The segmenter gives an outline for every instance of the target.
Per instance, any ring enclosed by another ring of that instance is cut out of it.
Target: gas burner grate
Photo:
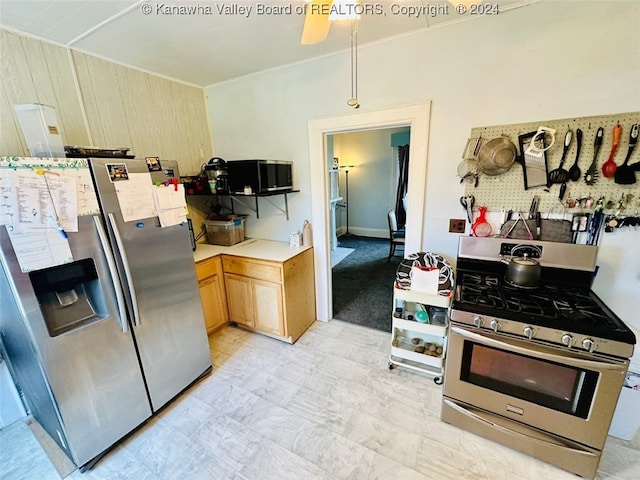
[[[486,275],[478,273],[463,273],[462,284],[466,286],[475,288],[481,290],[498,289],[499,281],[498,277],[490,275]]]
[[[594,302],[589,299],[586,302],[574,299],[565,299],[561,300],[557,299],[553,301],[560,318],[573,322],[577,322],[588,323],[595,326],[600,326],[610,328],[616,328],[616,324],[607,316],[603,312],[601,308]]]
[[[617,325],[602,306],[596,302],[589,291],[572,285],[551,284],[547,283],[535,289],[525,289],[509,284],[495,273],[475,272],[465,272],[459,277],[460,295],[459,299],[462,304],[485,307],[496,308],[495,314],[508,317],[510,313],[525,315],[532,320],[536,317],[541,319],[552,319],[569,322],[576,328],[581,324],[592,326],[596,328],[616,329]]]
[[[461,301],[470,304],[488,306],[499,308],[505,308],[505,304],[503,299],[500,295],[498,278],[490,276],[473,273],[465,273],[462,278]]]
[[[520,298],[516,296],[506,298],[506,302],[508,310],[530,315],[552,318],[556,318],[556,312],[553,306],[553,304],[546,299],[537,298]]]

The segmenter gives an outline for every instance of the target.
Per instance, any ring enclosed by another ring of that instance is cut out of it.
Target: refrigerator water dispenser
[[[101,288],[93,259],[87,258],[67,264],[30,272],[29,276],[39,303],[49,335],[53,337],[100,320],[107,317],[104,295]]]

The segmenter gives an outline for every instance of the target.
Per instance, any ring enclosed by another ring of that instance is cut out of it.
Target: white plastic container
[[[210,217],[210,219],[204,221],[207,234],[207,239],[210,244],[215,245],[230,246],[242,242],[245,238],[245,229],[244,224],[245,218],[235,215],[221,215],[223,216]]]
[[[66,158],[63,141],[58,126],[58,122],[55,108],[41,104],[19,104],[14,106],[21,128],[31,156],[38,157]]]

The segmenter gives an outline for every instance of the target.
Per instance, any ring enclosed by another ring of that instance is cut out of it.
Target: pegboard
[[[544,186],[525,188],[523,165],[517,160],[505,174],[490,176],[480,173],[477,186],[471,181],[467,180],[465,186],[465,195],[474,195],[476,208],[484,204],[490,211],[510,210],[524,212],[528,211],[534,196],[539,196],[539,211],[570,215],[585,210],[577,204],[574,208],[567,207],[567,200],[592,197],[596,201],[601,197],[605,197],[605,203],[612,200],[616,207],[605,208],[605,212],[616,212],[620,198],[633,194],[633,200],[627,207],[626,214],[637,214],[640,210],[640,173],[636,173],[637,183],[629,185],[616,184],[613,177],[607,178],[602,173],[602,166],[608,159],[612,149],[613,130],[618,122],[622,127],[621,139],[614,160],[618,166],[622,164],[628,152],[630,131],[633,123],[640,123],[640,112],[631,112],[610,115],[540,121],[518,124],[473,128],[470,135],[471,139],[481,138],[484,143],[503,134],[509,138],[517,148],[520,157],[519,135],[535,132],[541,126],[555,129],[555,143],[545,152],[548,172],[558,167],[561,160],[565,135],[568,129],[573,130],[573,137],[562,168],[569,170],[575,161],[577,149],[576,129],[580,128],[583,133],[582,146],[578,161],[578,165],[581,170],[580,178],[576,182],[568,181],[563,203],[558,200],[560,184],[554,184],[549,187]],[[604,133],[603,141],[597,156],[597,167],[599,176],[595,184],[590,186],[585,183],[584,174],[592,162],[594,153],[594,141],[598,127],[603,127]],[[640,161],[640,139],[629,160],[630,165]]]

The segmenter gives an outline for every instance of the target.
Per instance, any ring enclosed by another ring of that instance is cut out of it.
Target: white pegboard
[[[608,115],[533,122],[518,124],[473,128],[470,135],[472,139],[480,137],[485,142],[505,134],[518,149],[518,155],[521,154],[518,139],[519,135],[535,132],[540,126],[556,129],[555,142],[546,152],[548,172],[558,167],[561,159],[565,135],[569,127],[574,133],[563,167],[568,170],[575,162],[577,146],[575,130],[579,127],[583,133],[582,146],[578,162],[582,174],[577,182],[568,181],[564,209],[558,199],[560,184],[555,184],[550,187],[535,187],[525,190],[523,167],[521,163],[515,162],[511,169],[502,175],[492,176],[480,174],[477,187],[471,182],[466,182],[465,195],[474,195],[476,207],[482,205],[487,206],[489,211],[511,210],[527,212],[535,195],[540,198],[539,211],[570,214],[581,211],[577,205],[574,209],[566,208],[566,200],[592,197],[595,201],[602,197],[617,204],[621,197],[633,194],[633,200],[625,212],[636,214],[640,209],[640,173],[635,173],[638,179],[637,183],[630,185],[620,185],[615,183],[613,178],[607,178],[602,173],[602,166],[607,160],[612,148],[613,128],[619,123],[622,127],[621,139],[614,160],[618,166],[623,163],[628,151],[630,130],[633,123],[640,123],[640,111]],[[604,128],[604,138],[597,157],[597,165],[599,177],[595,184],[590,186],[585,183],[583,175],[593,160],[595,134],[599,127]],[[640,161],[640,141],[629,160],[629,165]],[[616,211],[615,207],[604,211]]]

